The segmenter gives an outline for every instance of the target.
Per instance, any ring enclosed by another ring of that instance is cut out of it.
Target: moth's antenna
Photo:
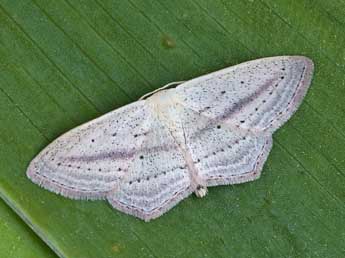
[[[142,100],[155,93],[165,89],[173,85],[177,85],[186,82],[184,81],[176,81],[178,82],[173,82],[169,83],[164,86],[153,91],[146,94],[139,98],[139,100]]]

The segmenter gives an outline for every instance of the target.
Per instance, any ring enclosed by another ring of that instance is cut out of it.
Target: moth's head
[[[174,104],[175,102],[176,104],[176,93],[175,89],[165,89],[167,90],[162,90],[157,92],[147,99],[147,101],[152,103],[153,105],[162,107],[163,106],[169,106]]]

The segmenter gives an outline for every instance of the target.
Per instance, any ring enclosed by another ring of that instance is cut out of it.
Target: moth
[[[73,199],[106,199],[115,209],[147,221],[158,217],[194,192],[199,197],[205,196],[210,186],[244,183],[258,178],[272,146],[272,134],[290,118],[302,101],[310,84],[313,71],[313,62],[305,56],[278,56],[254,60],[230,67],[184,82],[174,88],[157,90],[147,97],[113,111],[78,127],[59,137],[35,157],[28,167],[27,176],[35,183],[51,191]]]

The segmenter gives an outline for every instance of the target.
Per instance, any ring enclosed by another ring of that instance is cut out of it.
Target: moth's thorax
[[[176,89],[170,89],[166,90],[163,90],[158,92],[147,99],[147,101],[150,106],[160,119],[170,119],[174,120],[174,118],[177,114],[175,113],[178,112],[178,96],[175,90]]]
[[[182,130],[181,131],[182,123],[181,116],[183,112],[182,107],[179,103],[179,95],[177,94],[175,89],[169,89],[167,90],[163,90],[153,95],[147,99],[149,105],[152,109],[154,113],[160,121],[176,138],[182,137],[174,134],[181,134]]]
[[[167,106],[172,105],[176,96],[175,89],[168,89],[166,90],[162,90],[156,93],[147,99],[148,102],[153,105],[158,106]]]

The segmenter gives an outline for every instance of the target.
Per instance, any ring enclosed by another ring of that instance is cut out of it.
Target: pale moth
[[[310,84],[313,71],[313,62],[304,56],[279,56],[260,59],[243,63],[184,82],[175,88],[156,91],[150,96],[120,108],[72,130],[58,138],[42,151],[31,163],[27,171],[27,176],[34,182],[51,191],[73,199],[107,199],[113,208],[147,221],[158,217],[194,192],[199,198],[207,194],[207,187],[219,185],[236,184],[254,180],[258,178],[272,146],[272,134],[292,116],[304,97]]]

